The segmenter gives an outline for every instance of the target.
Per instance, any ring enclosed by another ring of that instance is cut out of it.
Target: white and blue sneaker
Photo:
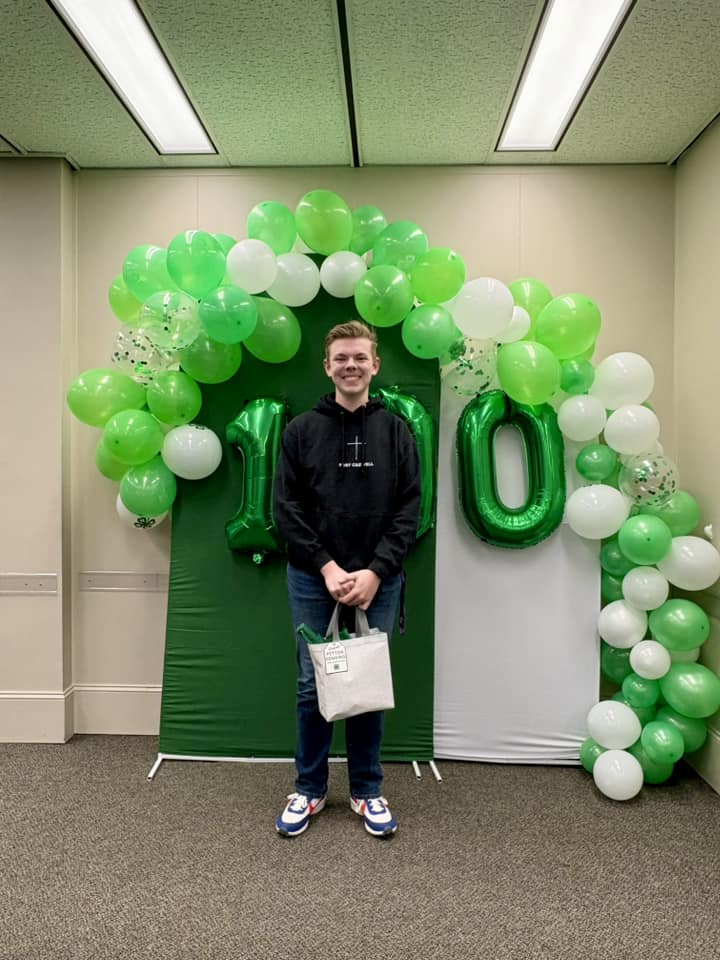
[[[363,817],[366,830],[375,837],[388,838],[396,832],[398,825],[388,806],[385,798],[381,797],[365,799],[351,797],[350,802],[351,808],[354,812]]]
[[[303,794],[293,793],[288,796],[288,803],[277,819],[276,826],[278,833],[285,837],[294,837],[304,832],[308,827],[310,817],[319,812],[325,807],[326,797],[312,798]]]

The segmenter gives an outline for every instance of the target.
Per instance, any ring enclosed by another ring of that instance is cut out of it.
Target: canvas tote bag
[[[341,639],[339,628],[340,603],[335,608],[326,632],[325,642],[308,642],[308,648],[313,662],[320,713],[328,722],[364,713],[392,709],[394,703],[388,635],[376,628],[370,629],[365,611],[355,607],[356,624],[355,632],[345,639]]]

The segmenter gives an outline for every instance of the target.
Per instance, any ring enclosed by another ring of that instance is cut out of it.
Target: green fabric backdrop
[[[181,481],[173,513],[171,565],[159,750],[163,753],[198,755],[278,758],[294,755],[294,640],[286,594],[284,557],[267,558],[262,565],[254,565],[250,556],[229,550],[224,526],[241,505],[242,455],[225,441],[225,428],[249,400],[262,396],[285,399],[293,416],[311,407],[333,387],[321,366],[324,336],[331,326],[354,318],[352,300],[339,301],[321,291],[311,305],[295,310],[304,331],[299,353],[281,366],[259,362],[246,350],[239,373],[228,383],[203,387],[203,408],[196,421],[213,429],[223,441],[226,453],[217,472],[200,482]],[[407,560],[407,634],[396,634],[391,645],[397,707],[387,714],[383,757],[388,760],[429,759],[433,756],[433,703],[435,532],[432,528],[418,543]],[[432,414],[437,429],[440,389],[437,363],[416,359],[404,349],[398,327],[379,331],[382,366],[374,386],[393,386],[417,397]],[[336,724],[333,754],[343,754],[342,724]]]

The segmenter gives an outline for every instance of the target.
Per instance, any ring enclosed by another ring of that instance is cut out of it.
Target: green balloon
[[[144,463],[160,452],[163,444],[164,434],[157,421],[149,412],[137,410],[124,410],[113,415],[104,427],[103,440],[106,448],[116,459],[129,465],[136,465]]]
[[[257,322],[257,307],[252,297],[244,290],[234,285],[220,286],[212,291],[200,302],[199,311],[200,320],[209,338],[219,343],[240,343],[253,333]]]
[[[603,482],[606,478],[610,476],[618,464],[618,457],[614,450],[604,444],[588,444],[579,451],[575,462],[577,471],[584,478],[593,483]]]
[[[658,518],[651,516],[639,514],[628,518],[619,529],[618,536],[618,544],[624,555],[636,565],[652,565],[662,560],[670,550],[672,535],[666,524]]]
[[[601,597],[604,603],[609,603],[614,601],[623,599],[624,595],[622,591],[622,579],[614,576],[603,570],[601,574]]]
[[[226,257],[231,248],[236,245],[237,241],[234,237],[223,233],[214,233],[213,236],[219,245]]]
[[[292,251],[297,235],[297,229],[294,216],[291,210],[283,204],[275,201],[263,201],[252,208],[247,218],[247,238],[262,240],[278,255]]]
[[[148,462],[130,468],[123,477],[120,483],[120,498],[127,509],[138,516],[151,517],[159,516],[170,508],[175,499],[177,492],[176,477],[163,462],[160,456],[156,456]]]
[[[245,346],[257,359],[269,363],[283,363],[294,357],[299,348],[302,336],[300,324],[291,309],[275,300],[263,297],[253,297],[258,313],[257,324],[253,333],[245,342]]]
[[[596,304],[586,296],[579,294],[568,294],[554,299],[544,307],[535,324],[534,333],[535,339],[546,346],[560,359],[573,359],[592,346],[600,330],[601,318]]]
[[[111,284],[108,293],[109,302],[114,314],[122,323],[132,326],[136,325],[140,315],[142,304],[130,291],[122,275],[118,275]]]
[[[594,368],[589,361],[575,357],[571,359],[566,359],[561,362],[561,389],[570,395],[579,395],[587,393],[594,382],[595,372]]]
[[[547,286],[539,280],[534,278],[520,278],[509,284],[509,289],[512,293],[515,304],[525,309],[531,317],[531,329],[528,333],[528,339],[534,328],[534,325],[543,308],[552,300],[552,294]]]
[[[155,292],[172,289],[174,285],[167,270],[167,251],[163,248],[147,244],[134,247],[125,259],[123,267],[123,278],[130,293],[139,300],[143,302]]]
[[[601,651],[600,660],[602,673],[610,680],[616,684],[621,685],[626,677],[632,673],[632,668],[629,661],[630,649],[623,649],[614,647],[608,644],[604,641],[601,641]]]
[[[199,383],[213,384],[223,382],[231,378],[239,369],[242,359],[242,348],[240,344],[226,344],[218,343],[208,338],[205,333],[201,333],[189,346],[179,352],[180,363],[183,369],[191,378]]]
[[[710,623],[706,613],[697,603],[682,599],[669,599],[649,614],[648,623],[652,636],[670,651],[681,651],[692,650],[700,646],[708,639],[710,632]]]
[[[660,680],[661,691],[668,705],[684,716],[694,718],[703,718],[711,716],[720,708],[720,678],[703,664],[691,663],[672,663],[668,672]]]
[[[642,767],[644,782],[651,785],[663,783],[669,779],[673,772],[675,766],[671,763],[658,763],[652,760],[643,746],[641,740],[639,740],[628,748],[628,752],[636,758]]]
[[[377,207],[366,205],[357,208],[352,212],[353,228],[350,244],[350,250],[360,256],[370,250],[379,236],[387,226],[387,221],[383,213]]]
[[[77,419],[91,426],[101,427],[117,412],[127,409],[139,409],[145,405],[145,388],[127,375],[111,370],[97,368],[88,370],[79,375],[70,385],[66,398],[70,410]]]
[[[167,250],[167,268],[171,278],[180,289],[196,298],[202,298],[221,283],[225,274],[226,258],[220,245],[213,235],[201,230],[188,230],[176,235],[169,244]]]
[[[107,478],[116,481],[121,480],[129,465],[118,460],[107,450],[103,436],[101,436],[95,448],[95,463],[100,473]]]
[[[611,538],[604,543],[601,549],[600,556],[600,562],[602,569],[616,577],[621,579],[636,565],[627,559],[621,551],[616,538]]]
[[[410,273],[418,257],[428,251],[429,245],[427,236],[417,224],[411,221],[402,220],[390,223],[377,238],[372,248],[373,252],[373,265],[388,265],[395,266],[406,274]]]
[[[642,726],[648,723],[655,719],[656,713],[656,709],[654,705],[645,707],[633,706],[621,690],[612,696],[611,699],[624,704],[630,708],[637,715]]]
[[[656,704],[660,693],[660,689],[658,680],[644,678],[631,671],[622,683],[622,691],[630,705],[634,707],[650,707]]]
[[[389,265],[372,266],[360,279],[355,289],[354,299],[356,307],[361,317],[370,324],[379,327],[388,327],[399,323],[408,315],[413,303],[413,294],[409,279],[399,268]]]
[[[172,426],[177,426],[188,423],[195,419],[202,406],[202,394],[200,388],[192,377],[181,371],[167,371],[158,375],[149,385],[147,391],[147,404],[151,412],[159,421]]]
[[[558,389],[560,381],[560,366],[558,360],[548,348],[542,344],[529,341],[518,341],[502,345],[498,351],[497,372],[500,384],[509,397],[519,403],[534,405],[546,403]]]
[[[466,270],[464,260],[452,249],[445,247],[431,248],[417,257],[410,273],[410,278],[413,291],[418,300],[425,303],[440,304],[453,298],[461,289],[465,282]]]
[[[641,744],[652,761],[657,763],[673,764],[682,757],[685,747],[682,735],[675,727],[666,722],[655,720],[644,727],[641,734]]]
[[[455,325],[452,317],[448,311],[442,307],[426,304],[411,310],[403,322],[401,332],[403,343],[410,353],[422,359],[434,359],[442,355],[449,347],[455,336]]]
[[[697,526],[700,520],[700,509],[697,501],[689,492],[682,490],[677,490],[668,500],[659,505],[643,505],[640,509],[641,513],[658,517],[666,523],[674,537],[689,535]]]
[[[299,236],[310,249],[321,254],[329,255],[337,251],[348,249],[353,230],[353,220],[351,210],[345,201],[337,194],[327,190],[320,189],[309,192],[302,197],[296,209],[295,219]]]
[[[669,706],[663,705],[657,710],[657,720],[672,726],[680,733],[683,739],[685,753],[693,753],[704,745],[708,735],[708,729],[705,719],[686,717]]]
[[[594,739],[587,737],[580,746],[580,758],[582,765],[587,772],[592,774],[593,769],[595,762],[600,755],[605,752],[605,748],[600,745]]]

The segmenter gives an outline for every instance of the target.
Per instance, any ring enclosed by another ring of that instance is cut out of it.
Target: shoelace
[[[306,796],[298,794],[294,795],[291,795],[287,798],[292,801],[289,805],[289,810],[294,813],[299,813],[306,809],[308,805],[308,800]]]
[[[381,798],[367,799],[367,804],[372,814],[379,814],[384,812],[385,806],[385,801]]]

